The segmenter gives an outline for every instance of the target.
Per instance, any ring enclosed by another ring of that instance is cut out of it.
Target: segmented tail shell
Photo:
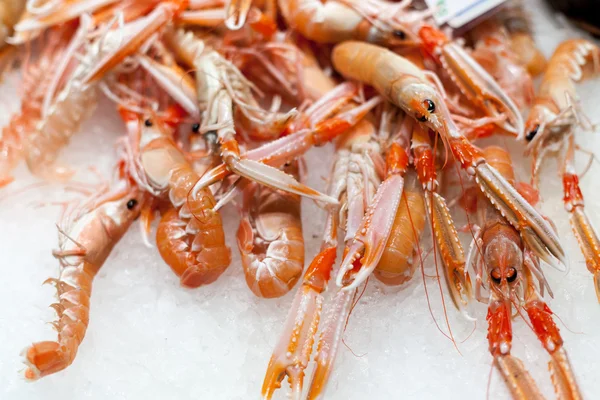
[[[190,193],[198,178],[189,165],[185,164],[172,169],[169,181],[170,190],[169,195],[173,207],[164,214],[157,229],[157,243],[159,252],[165,261],[181,279],[182,286],[193,288],[213,282],[224,272],[229,265],[231,260],[230,250],[226,245],[221,216],[213,209],[216,203],[212,194],[209,189],[203,189],[193,198]]]

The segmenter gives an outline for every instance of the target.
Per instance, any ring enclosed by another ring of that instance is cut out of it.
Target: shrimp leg
[[[413,132],[412,147],[415,158],[414,163],[425,192],[425,197],[429,216],[431,220],[433,234],[436,241],[443,265],[444,276],[455,307],[465,313],[468,306],[473,297],[470,277],[465,265],[466,261],[464,251],[461,244],[449,210],[444,198],[436,192],[438,184],[432,145],[427,133],[421,126],[416,125]]]
[[[585,259],[588,270],[593,274],[594,286],[599,303],[600,301],[600,240],[596,231],[585,211],[584,199],[579,184],[579,179],[573,164],[574,148],[574,136],[570,134],[564,156],[562,177],[563,181],[564,195],[564,203],[566,211],[568,212],[571,225]]]

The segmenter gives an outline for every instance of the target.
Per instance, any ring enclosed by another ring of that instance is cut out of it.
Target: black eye
[[[396,30],[394,31],[393,32],[393,36],[402,40],[404,40],[406,38],[406,34],[402,31],[400,30]]]
[[[526,135],[526,140],[531,141],[535,137],[538,132],[540,125],[538,124],[538,125]]]
[[[146,119],[144,123],[146,127],[150,127],[153,126],[153,122],[149,119]]]
[[[127,205],[126,205],[129,210],[131,210],[137,206],[138,202],[136,199],[130,199],[127,203]]]
[[[515,281],[517,277],[517,271],[516,269],[511,267],[508,272],[507,278],[507,282],[511,283]]]
[[[196,123],[192,125],[192,132],[195,133],[199,133],[200,128],[200,124],[198,123]]]
[[[419,115],[419,114],[415,116],[416,119],[421,122],[425,122],[427,121],[427,117],[423,115]]]
[[[427,109],[430,113],[434,113],[436,108],[435,105],[435,104],[432,100],[428,99],[427,98],[424,102],[427,107]]]

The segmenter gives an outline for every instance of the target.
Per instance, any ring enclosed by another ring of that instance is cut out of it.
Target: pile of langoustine
[[[458,311],[469,317],[473,301],[488,302],[489,350],[514,398],[542,398],[522,362],[511,353],[513,311],[527,316],[533,330],[549,354],[553,382],[559,398],[581,398],[563,343],[544,297],[551,294],[541,263],[563,268],[566,257],[551,222],[536,209],[538,175],[545,156],[558,153],[566,209],[600,297],[600,244],[586,213],[573,161],[576,129],[593,129],[579,108],[574,84],[595,71],[600,53],[595,44],[579,38],[561,43],[548,63],[537,50],[518,4],[508,6],[458,39],[435,25],[428,10],[409,1],[357,0],[117,0],[1,1],[4,17],[2,60],[21,59],[23,104],[2,132],[0,181],[9,186],[12,170],[23,158],[32,173],[46,180],[67,181],[75,171],[59,161],[59,154],[92,111],[101,92],[114,101],[128,132],[118,141],[117,182],[70,210],[60,229],[60,249],[54,253],[62,268],[59,277],[48,279],[59,291],[56,304],[58,340],[34,343],[25,351],[26,379],[35,380],[71,365],[88,326],[92,281],[112,249],[139,216],[148,229],[159,214],[155,242],[163,259],[190,289],[214,282],[230,264],[219,208],[241,195],[243,206],[237,239],[248,286],[256,296],[271,298],[285,295],[300,281],[285,327],[268,366],[261,394],[269,399],[287,375],[295,398],[302,396],[304,375],[318,337],[308,398],[322,397],[355,296],[371,274],[386,285],[400,285],[410,279],[422,258],[417,245],[428,224],[450,296]],[[437,178],[442,171],[460,175],[468,189],[460,202],[473,217],[472,241],[466,253]],[[327,216],[320,252],[304,271],[304,249],[299,204],[302,195],[322,204]],[[336,149],[326,195],[302,184],[302,156],[312,147],[334,142]],[[509,153],[498,147],[477,148],[472,142],[489,135],[506,135],[526,143],[526,153],[532,156],[532,183],[516,182]],[[339,245],[338,237],[343,237],[343,258],[330,285]],[[538,94],[533,91],[532,76],[544,73]],[[335,290],[331,304],[325,304],[323,291]],[[526,122],[519,110],[531,107]]]

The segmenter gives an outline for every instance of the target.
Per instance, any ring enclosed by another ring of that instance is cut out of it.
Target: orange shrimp
[[[381,1],[376,2],[365,0],[329,0],[325,1],[317,0],[278,0],[281,12],[289,27],[296,30],[306,37],[320,43],[337,43],[348,40],[359,40],[389,46],[395,46],[409,43],[409,33],[403,24],[399,23],[395,15],[409,12],[404,4]]]
[[[347,78],[359,80],[372,86],[394,104],[440,135],[446,146],[468,174],[475,177],[480,190],[490,199],[494,206],[507,216],[511,224],[518,229],[528,243],[535,243],[536,254],[559,269],[565,264],[565,254],[557,235],[546,220],[492,167],[486,163],[485,158],[460,132],[453,121],[445,103],[434,86],[427,81],[427,76],[414,64],[386,49],[370,44],[358,42],[346,42],[336,46],[333,51],[332,58],[335,68]]]
[[[91,43],[87,43],[87,36],[93,28],[93,23],[89,17],[82,18],[78,31],[73,37],[63,63],[64,68],[59,70],[53,78],[54,82],[66,81],[58,94],[54,97],[46,95],[51,101],[44,108],[42,117],[27,144],[25,156],[30,172],[50,180],[66,180],[75,172],[56,161],[59,153],[69,142],[72,137],[79,129],[84,120],[91,115],[97,102],[99,85],[97,81],[146,40],[158,29],[172,19],[178,5],[171,2],[163,2],[148,15],[124,26],[122,29],[108,31],[101,37]],[[64,76],[69,61],[73,61],[77,50],[83,46],[85,50],[84,56],[77,62],[70,75]]]
[[[577,121],[575,114],[575,103],[578,98],[575,86],[575,82],[581,81],[596,72],[600,66],[600,48],[592,42],[582,39],[573,39],[562,42],[557,48],[549,61],[533,106],[530,111],[522,137],[531,142],[529,151],[534,151],[533,147],[541,141],[540,137],[544,137],[546,141],[555,141],[565,138],[563,132],[568,131],[564,129],[554,135],[549,132],[551,127],[568,124],[572,127]],[[538,173],[536,168],[533,173]]]
[[[484,299],[481,293],[482,286],[489,288],[488,331],[489,348],[495,363],[515,399],[543,399],[534,381],[524,367],[521,361],[510,354],[512,343],[511,313],[513,304],[517,307],[523,307],[532,323],[534,331],[552,358],[550,369],[553,374],[553,382],[560,398],[581,398],[575,379],[558,331],[551,317],[551,312],[547,305],[542,301],[533,281],[533,275],[539,278],[541,291],[547,284],[537,259],[527,247],[520,237],[518,232],[501,214],[485,201],[477,201],[477,217],[480,225],[471,247],[472,251],[469,258],[473,262],[473,252],[478,252],[474,265],[477,275],[477,296],[480,301]],[[510,182],[514,185],[514,173],[509,153],[500,147],[490,146],[483,151],[489,163],[495,167]]]
[[[405,184],[402,198],[395,217],[390,235],[380,260],[374,272],[374,276],[386,285],[401,285],[411,278],[417,266],[415,259],[417,249],[416,244],[425,227],[426,216],[425,201],[421,190],[417,185],[417,180],[414,174],[408,173],[405,179]]]
[[[144,200],[143,192],[135,186],[111,195],[108,199],[77,215],[71,225],[67,227],[66,232],[60,231],[60,250],[54,252],[54,256],[60,260],[61,270],[58,278],[50,278],[45,282],[55,284],[58,294],[58,302],[52,305],[58,315],[58,321],[52,323],[58,332],[58,340],[38,342],[24,350],[26,369],[24,374],[26,379],[34,380],[62,370],[71,364],[84,337],[89,323],[90,301],[93,280],[109,255],[111,251],[138,216]]]
[[[289,292],[300,278],[304,265],[304,243],[300,213],[300,196],[272,189],[253,183],[249,183],[244,190],[244,204],[241,221],[237,233],[238,246],[240,251],[247,284],[256,296],[268,298],[279,297]],[[298,176],[298,162],[294,161],[283,171]]]
[[[35,131],[35,126],[42,116],[43,99],[48,88],[52,81],[52,76],[46,72],[60,59],[64,50],[66,37],[71,31],[67,29],[62,33],[58,30],[50,33],[50,37],[46,41],[43,52],[37,60],[26,65],[21,86],[23,100],[19,111],[13,115],[8,125],[2,129],[2,136],[0,140],[0,186],[12,182],[11,172],[22,159],[25,144],[29,135]]]
[[[213,209],[216,203],[209,189],[202,190],[194,195],[190,194],[191,189],[199,178],[173,140],[166,126],[159,120],[145,119],[122,107],[120,111],[133,141],[143,144],[137,161],[140,166],[133,175],[141,186],[156,195],[167,196],[172,206],[163,215],[158,227],[156,238],[159,251],[163,259],[181,279],[182,286],[194,288],[215,281],[229,265],[231,260],[230,251],[225,244],[225,237],[220,214]],[[135,166],[136,160],[130,160]]]
[[[522,136],[528,143],[526,153],[533,154],[532,167],[532,182],[537,185],[542,164],[546,156],[553,152],[559,152],[559,171],[563,181],[564,205],[569,215],[571,225],[585,259],[587,267],[594,277],[594,285],[598,300],[600,303],[600,238],[586,212],[578,175],[574,166],[575,146],[575,128],[581,126],[589,130],[593,128],[581,113],[577,102],[578,98],[574,82],[582,80],[598,70],[600,63],[600,48],[593,43],[582,39],[572,39],[560,44],[549,61],[540,89],[526,123],[526,130]]]

